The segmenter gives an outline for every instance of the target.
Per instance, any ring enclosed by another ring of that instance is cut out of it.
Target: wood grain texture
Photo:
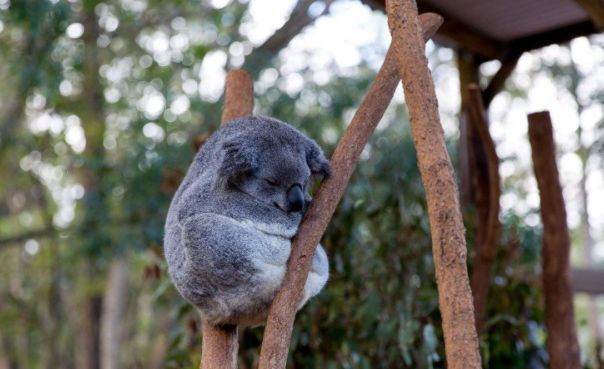
[[[254,89],[252,76],[246,71],[242,69],[238,69],[229,71],[226,78],[225,87],[225,99],[222,120],[222,125],[234,119],[252,115],[254,106]]]
[[[453,169],[445,144],[444,134],[440,121],[434,84],[429,70],[417,14],[417,3],[413,0],[387,0],[386,5],[389,25],[393,38],[393,43],[400,74],[402,79],[421,176],[425,187],[431,228],[433,253],[446,351],[447,367],[452,369],[481,368],[481,363],[474,321],[473,300],[469,282],[466,262],[467,252],[458,191]]]
[[[545,302],[545,321],[547,333],[547,347],[550,358],[550,368],[555,369],[580,369],[580,349],[578,343],[574,316],[573,295],[571,281],[570,258],[570,238],[567,222],[567,216],[556,161],[556,149],[554,141],[553,130],[549,112],[540,112],[528,115],[528,131],[532,152],[533,165],[540,195],[540,202],[543,226],[542,266],[542,279]]]
[[[224,326],[216,326],[204,321],[203,328],[202,359],[200,365],[200,369],[237,369],[238,342],[238,331],[237,326],[230,325]],[[250,74],[243,69],[228,71],[225,86],[225,105],[223,110],[222,121],[222,125],[234,119],[248,116],[253,114],[254,100],[253,80]],[[207,138],[207,135],[203,135],[198,138],[201,142],[200,147]]]
[[[292,244],[292,253],[288,262],[284,281],[272,304],[264,335],[259,368],[264,369],[286,368],[292,330],[296,312],[309,271],[313,254],[340,200],[365,146],[382,117],[390,102],[400,80],[393,51],[391,48],[368,94],[357,111],[352,121],[340,141],[331,159],[333,177],[322,183],[304,216]],[[435,14],[422,14],[421,19],[424,43],[434,34],[442,22],[442,18]]]
[[[497,247],[500,239],[501,225],[499,218],[501,192],[499,170],[499,159],[497,155],[495,145],[489,131],[487,118],[480,88],[475,83],[467,87],[468,93],[468,104],[469,120],[478,136],[486,155],[487,169],[486,173],[482,173],[480,180],[484,184],[477,187],[476,195],[477,199],[476,205],[485,209],[478,209],[478,224],[473,272],[471,278],[471,285],[474,301],[474,311],[476,331],[480,334],[484,317],[485,309],[487,304],[492,266],[497,252]]]

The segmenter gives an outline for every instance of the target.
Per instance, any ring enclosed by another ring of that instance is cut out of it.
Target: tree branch
[[[201,369],[237,369],[238,340],[238,327],[233,325],[217,326],[203,320],[203,335]],[[252,115],[254,103],[253,79],[249,73],[241,69],[229,71],[227,75],[225,89],[225,105],[223,110],[222,121],[222,125],[234,119]]]
[[[487,108],[491,105],[490,104],[495,97],[503,88],[508,78],[514,70],[522,54],[523,53],[511,53],[504,58],[500,68],[492,78],[483,93],[484,106]]]
[[[495,145],[489,132],[485,108],[482,101],[481,91],[477,84],[471,84],[468,88],[468,102],[469,120],[478,135],[486,154],[487,164],[487,176],[478,180],[485,182],[486,186],[478,186],[476,196],[487,201],[476,201],[476,205],[487,207],[479,210],[478,227],[476,241],[476,253],[473,272],[471,278],[471,287],[474,299],[474,313],[476,330],[480,335],[489,289],[491,269],[496,255],[501,229],[501,224],[498,219],[500,207],[499,203],[501,192],[499,170],[499,161],[496,151]],[[486,214],[485,218],[480,214]]]
[[[425,54],[425,47],[421,37],[417,13],[417,3],[413,0],[387,0],[388,19],[405,94],[421,177],[425,188],[431,227],[433,253],[446,351],[447,365],[449,369],[482,368],[474,322],[473,301],[469,284],[466,260],[467,251],[459,202],[459,194],[452,165],[447,150],[438,110],[438,104],[434,85]]]
[[[38,230],[23,234],[8,237],[0,239],[0,250],[6,248],[11,245],[19,243],[29,239],[41,238],[42,237],[48,237],[56,231],[52,227],[44,229]]]
[[[288,21],[257,49],[260,53],[269,53],[274,55],[280,51],[284,47],[297,35],[301,32],[304,27],[314,22],[316,18],[311,17],[308,13],[309,8],[314,2],[314,0],[299,0],[296,6],[292,12]],[[325,0],[325,8],[320,16],[327,13],[330,6],[335,0]]]
[[[363,149],[382,117],[391,100],[395,90],[400,80],[392,46],[368,94],[362,103],[339,143],[331,159],[333,177],[323,182],[305,214],[292,244],[292,252],[287,264],[287,270],[283,283],[272,304],[264,334],[259,367],[263,369],[285,368],[287,359],[293,325],[302,290],[307,279],[313,254],[340,200],[359,159]],[[424,41],[428,40],[436,31],[442,22],[442,18],[435,14],[425,14],[420,17],[424,35]]]
[[[573,302],[573,294],[570,276],[570,238],[564,201],[555,159],[556,155],[556,149],[553,136],[553,130],[549,112],[541,112],[528,115],[528,131],[536,180],[539,188],[543,231],[542,259],[543,265],[542,277],[545,300],[545,321],[547,333],[547,345],[552,369],[572,369],[581,367],[580,354],[575,325]]]

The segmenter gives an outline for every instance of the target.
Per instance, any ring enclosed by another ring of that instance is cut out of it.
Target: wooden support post
[[[496,152],[495,145],[489,132],[487,119],[480,88],[475,84],[471,84],[468,88],[468,110],[470,123],[481,142],[486,154],[487,171],[480,179],[480,183],[476,188],[475,196],[478,215],[475,254],[471,279],[471,287],[474,299],[474,311],[476,331],[480,334],[487,303],[491,271],[497,250],[501,228],[501,224],[498,219],[500,207],[499,201],[501,193],[499,170],[499,160]]]
[[[237,369],[238,343],[238,331],[237,326],[232,325],[220,326],[215,326],[204,320],[203,323],[203,335],[201,369]],[[251,75],[247,72],[241,69],[228,72],[225,85],[225,105],[223,110],[222,121],[222,125],[234,119],[248,116],[253,114],[254,100],[253,81]]]
[[[547,346],[550,357],[550,368],[555,369],[581,369],[580,354],[575,325],[570,266],[570,238],[567,223],[567,216],[555,158],[556,154],[552,125],[549,112],[541,112],[528,115],[528,131],[536,180],[539,188],[542,219],[543,224],[542,267],[542,278],[545,301],[545,321],[547,332]]]
[[[461,99],[459,129],[460,134],[458,148],[458,160],[461,202],[464,206],[469,205],[474,203],[473,175],[476,171],[470,158],[480,156],[480,152],[477,156],[471,151],[481,149],[480,142],[475,142],[471,140],[473,127],[468,123],[468,93],[467,86],[471,84],[478,84],[479,80],[479,65],[473,55],[462,52],[458,52],[458,68],[460,84]]]
[[[474,320],[473,301],[469,283],[466,261],[467,252],[458,192],[453,169],[447,150],[438,110],[438,103],[421,36],[415,0],[387,0],[386,4],[388,19],[398,66],[402,79],[421,176],[425,187],[431,228],[433,253],[445,344],[447,367],[452,369],[481,368],[481,362]]]
[[[604,29],[604,4],[599,0],[575,0],[573,1],[583,8],[589,17],[596,26],[601,29]]]
[[[304,285],[307,279],[313,254],[340,200],[365,146],[382,117],[391,100],[400,79],[392,47],[391,47],[381,68],[368,94],[357,111],[351,123],[339,143],[331,159],[333,177],[322,183],[304,216],[292,244],[292,253],[287,264],[287,270],[283,283],[272,304],[264,334],[259,367],[263,369],[281,369],[286,367],[292,330],[296,312]],[[435,14],[423,14],[420,18],[424,43],[433,35],[442,23],[442,18]]]

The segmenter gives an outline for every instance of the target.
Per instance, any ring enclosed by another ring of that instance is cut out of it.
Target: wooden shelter
[[[480,62],[497,59],[503,62],[515,55],[552,44],[567,42],[574,38],[597,33],[604,25],[604,3],[600,0],[465,0],[419,0],[418,4],[419,12],[436,12],[444,17],[445,22],[439,30],[435,39],[445,45],[472,55]],[[384,9],[385,0],[361,0],[375,9]]]
[[[566,43],[577,37],[586,36],[604,31],[604,0],[417,0],[419,13],[434,12],[442,15],[445,21],[432,39],[439,44],[454,49],[457,53],[462,102],[460,120],[459,171],[462,203],[475,204],[478,200],[476,194],[482,178],[486,178],[488,170],[485,160],[479,159],[486,156],[477,133],[472,133],[472,126],[468,124],[467,110],[469,97],[467,91],[467,85],[479,83],[479,68],[482,63],[494,60],[501,61],[501,67],[482,90],[483,103],[487,109],[492,100],[504,87],[507,79],[513,71],[522,53],[554,44]],[[573,270],[573,291],[595,295],[604,293],[604,273],[600,270]],[[385,11],[385,0],[361,0],[374,9]]]

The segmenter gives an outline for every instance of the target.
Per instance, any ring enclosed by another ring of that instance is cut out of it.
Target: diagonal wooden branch
[[[487,182],[486,193],[477,194],[477,196],[486,198],[486,218],[479,217],[476,244],[476,253],[471,281],[471,287],[474,299],[474,313],[476,330],[480,335],[488,294],[491,270],[496,255],[501,229],[501,224],[498,219],[500,207],[499,202],[501,194],[499,170],[499,161],[493,140],[489,132],[486,114],[482,99],[480,88],[475,84],[471,84],[468,88],[468,108],[470,121],[478,135],[486,154],[488,175],[480,180]],[[478,207],[483,202],[476,201]]]
[[[502,64],[500,68],[493,77],[485,89],[483,93],[483,102],[485,107],[488,108],[495,97],[503,88],[507,80],[514,70],[522,54],[518,52],[514,52],[509,54],[502,60]]]
[[[543,265],[542,279],[545,301],[545,321],[547,333],[547,346],[550,357],[550,364],[552,369],[568,369],[581,368],[580,349],[577,338],[574,314],[570,267],[570,237],[567,222],[567,217],[563,195],[556,163],[556,151],[551,120],[548,112],[541,112],[528,115],[528,131],[532,154],[535,175],[539,189],[543,230],[542,261]]]
[[[307,279],[313,254],[340,200],[359,159],[362,151],[382,117],[391,100],[395,90],[400,80],[392,48],[391,48],[368,94],[362,103],[338,145],[331,159],[333,177],[323,182],[304,216],[292,245],[292,253],[288,261],[286,274],[283,283],[272,304],[264,336],[260,360],[260,369],[285,368],[287,359],[295,314],[300,301],[302,290]],[[424,43],[433,35],[442,23],[442,18],[435,14],[423,14],[421,18]]]
[[[468,277],[466,261],[467,252],[462,219],[459,202],[459,194],[452,165],[447,150],[438,110],[438,103],[433,82],[425,54],[425,47],[421,36],[415,0],[388,0],[386,4],[389,25],[392,34],[394,49],[403,85],[421,176],[425,187],[431,228],[433,253],[446,351],[447,367],[452,369],[481,368],[481,362],[474,322],[473,303]]]
[[[288,21],[268,39],[255,51],[265,54],[276,55],[279,50],[288,45],[290,41],[306,27],[314,22],[316,18],[311,17],[308,13],[310,6],[315,2],[311,0],[299,0],[292,12]],[[333,0],[326,0],[324,3],[325,7],[323,11],[319,16],[326,14],[329,10],[330,5],[335,1]]]
[[[204,320],[203,325],[203,335],[201,369],[237,369],[238,339],[237,326],[230,325],[224,326],[216,326],[211,324]],[[253,114],[254,100],[253,79],[249,73],[241,69],[228,72],[226,79],[225,90],[225,105],[223,110],[222,121],[222,125],[234,119],[248,116]]]

